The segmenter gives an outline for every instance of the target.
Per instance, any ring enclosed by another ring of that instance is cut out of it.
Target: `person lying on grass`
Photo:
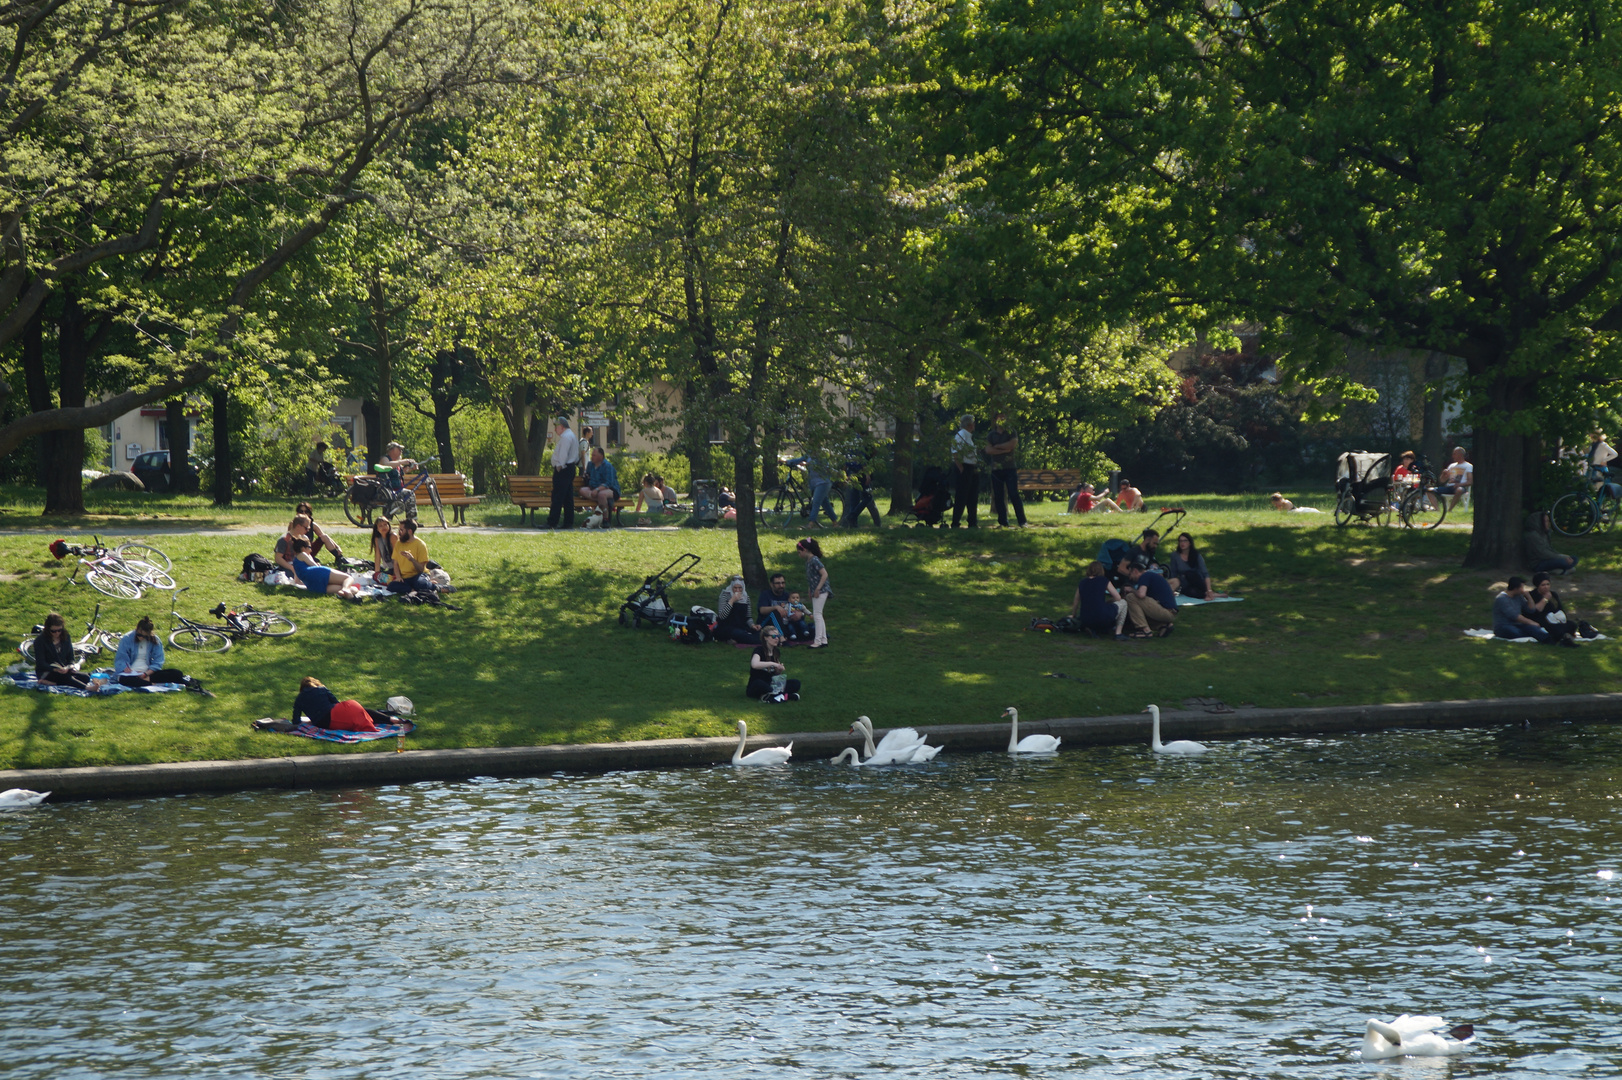
[[[352,598],[358,594],[360,586],[351,576],[335,569],[319,565],[311,554],[309,541],[302,536],[293,540],[293,556],[292,563],[295,573],[308,591]]]
[[[383,712],[364,708],[354,699],[341,700],[316,677],[305,677],[301,682],[290,719],[296,725],[306,720],[315,727],[332,730],[375,731],[378,724],[393,724],[397,719]]]
[[[116,650],[113,669],[118,682],[123,686],[137,688],[153,684],[180,684],[190,691],[211,697],[215,696],[204,688],[197,679],[186,676],[181,670],[165,668],[165,652],[162,641],[155,633],[154,624],[149,616],[143,616],[138,622],[136,628],[122,637]]]

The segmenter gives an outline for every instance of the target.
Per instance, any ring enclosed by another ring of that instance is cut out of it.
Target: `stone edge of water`
[[[282,758],[0,771],[0,790],[13,787],[53,791],[51,801],[129,798],[276,788],[338,787],[465,779],[477,776],[509,777],[706,766],[729,762],[737,740],[723,737],[587,744],[410,751],[397,754],[385,739],[358,752]],[[1215,714],[1200,711],[1162,710],[1162,737],[1224,739],[1258,736],[1316,735],[1392,729],[1454,729],[1550,720],[1603,721],[1622,717],[1622,693],[1280,709],[1245,709]],[[1020,721],[1021,734],[1056,734],[1067,746],[1116,745],[1149,741],[1148,714]],[[1001,724],[916,726],[946,752],[1004,750],[1010,728]],[[825,760],[857,742],[847,733],[816,732],[751,738],[751,747],[795,745],[796,761]]]

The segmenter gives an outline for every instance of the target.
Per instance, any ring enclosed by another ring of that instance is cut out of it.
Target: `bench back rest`
[[[1021,486],[1035,486],[1050,487],[1057,490],[1074,488],[1081,483],[1082,478],[1080,469],[1022,469],[1017,471],[1017,483]]]
[[[431,474],[440,495],[445,498],[459,498],[467,496],[466,478],[460,473],[452,474]],[[415,495],[417,503],[421,505],[428,505],[431,501],[426,484],[416,489]]]

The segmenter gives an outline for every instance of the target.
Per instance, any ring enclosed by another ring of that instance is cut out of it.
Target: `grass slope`
[[[1469,535],[1462,529],[1423,534],[1361,526],[1337,529],[1324,517],[1275,515],[1257,497],[1187,499],[1188,521],[1222,586],[1249,597],[1245,603],[1185,609],[1172,638],[1123,644],[1024,631],[1031,615],[1066,613],[1079,571],[1105,537],[1134,534],[1146,517],[1063,517],[1052,502],[1034,508],[1031,530],[954,532],[896,528],[822,537],[836,593],[828,608],[831,649],[788,651],[789,672],[806,683],[802,703],[769,707],[743,698],[748,652],[731,646],[679,647],[659,631],[622,628],[614,613],[642,579],[687,549],[702,555],[701,580],[677,587],[676,603],[714,605],[720,583],[737,564],[731,531],[424,533],[431,551],[461,586],[456,613],[389,602],[360,604],[234,582],[242,555],[271,546],[269,535],[164,537],[184,593],[181,609],[198,617],[219,598],[281,610],[301,627],[293,638],[244,643],[221,655],[196,657],[170,649],[170,661],[203,678],[220,696],[126,694],[98,701],[0,689],[0,768],[392,751],[392,746],[337,747],[251,731],[250,719],[287,713],[299,678],[309,673],[370,705],[401,692],[415,700],[423,723],[410,745],[425,748],[557,743],[731,734],[740,716],[757,732],[845,728],[861,712],[881,725],[993,721],[1011,703],[1029,718],[1117,713],[1205,694],[1265,706],[1405,701],[1612,690],[1622,666],[1622,642],[1565,651],[1468,640],[1458,631],[1486,624],[1493,575],[1458,569]],[[43,535],[0,532],[0,630],[10,644],[54,607],[77,637],[100,595],[66,581],[71,567],[49,558]],[[1563,590],[1569,605],[1607,628],[1622,584],[1614,542],[1601,538],[1565,542],[1584,567]],[[138,602],[106,601],[104,624],[124,629],[148,611],[165,629],[168,594],[155,593]],[[765,538],[767,561],[804,583],[789,531]]]

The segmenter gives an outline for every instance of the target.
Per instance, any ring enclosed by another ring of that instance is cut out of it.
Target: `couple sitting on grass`
[[[1577,635],[1590,639],[1598,637],[1598,631],[1585,620],[1576,620],[1574,614],[1564,608],[1559,594],[1553,590],[1549,573],[1540,572],[1533,575],[1530,592],[1524,577],[1510,576],[1505,589],[1493,600],[1492,611],[1494,636],[1507,639],[1532,638],[1541,643],[1575,647]]]
[[[135,628],[120,639],[113,665],[114,681],[125,687],[137,688],[154,684],[175,684],[197,693],[213,697],[198,680],[187,676],[179,670],[165,667],[165,651],[149,616],[142,616]],[[60,614],[52,611],[46,617],[43,630],[34,643],[35,672],[37,680],[43,684],[98,691],[109,685],[78,670],[80,662]]]
[[[1117,641],[1155,636],[1166,637],[1172,632],[1176,615],[1176,598],[1166,577],[1123,559],[1117,570],[1123,577],[1121,590],[1117,590],[1102,562],[1094,561],[1088,565],[1074,597],[1070,616],[1083,628],[1096,634],[1112,633]],[[1132,624],[1131,634],[1124,632],[1128,619]]]

